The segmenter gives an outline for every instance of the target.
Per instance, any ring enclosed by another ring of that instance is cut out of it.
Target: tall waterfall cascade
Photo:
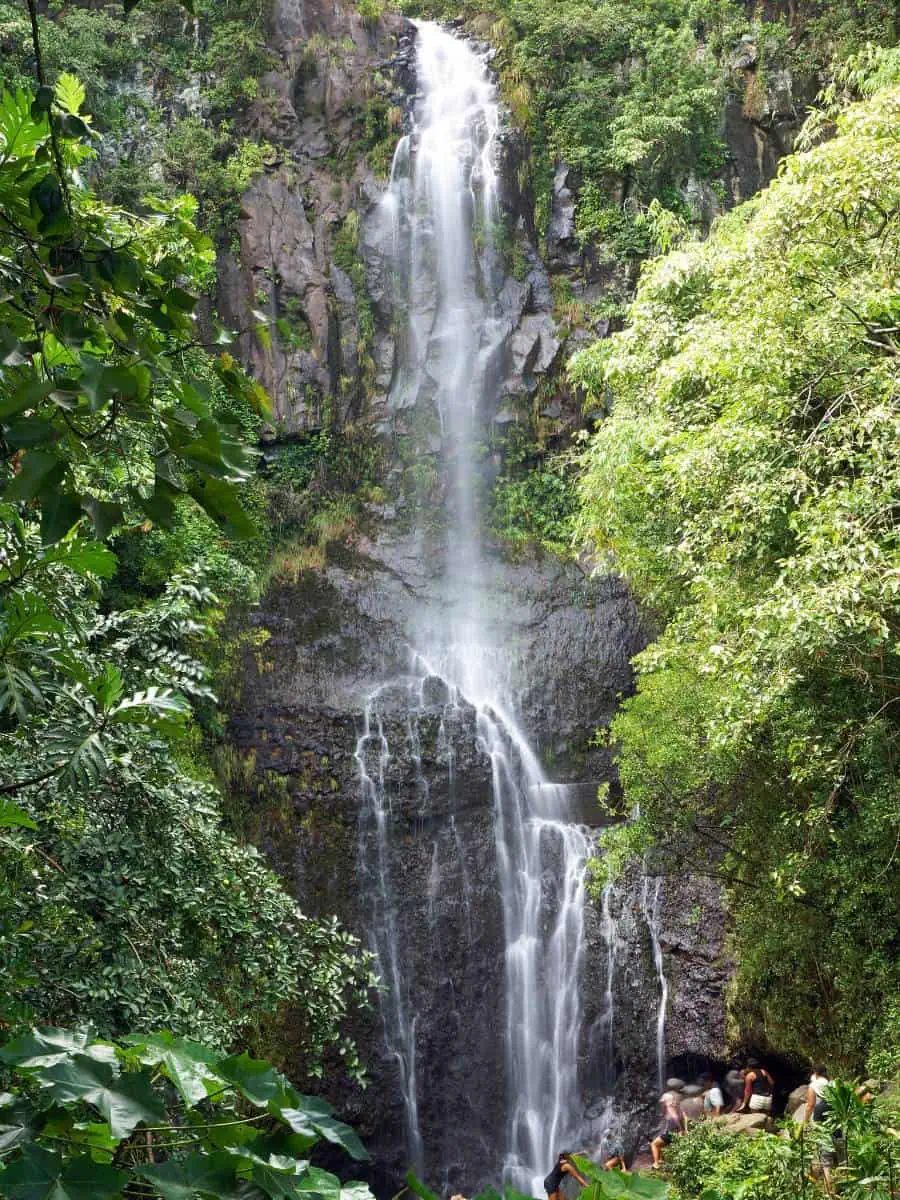
[[[400,872],[393,854],[391,761],[413,762],[423,838],[428,831],[428,783],[420,765],[424,740],[445,767],[452,791],[455,767],[454,731],[473,709],[478,750],[490,761],[495,855],[505,942],[502,966],[491,986],[502,991],[506,1026],[494,1032],[505,1048],[505,1144],[494,1147],[498,1175],[522,1192],[543,1196],[542,1180],[561,1149],[599,1133],[587,1123],[579,1070],[583,1024],[582,990],[586,952],[585,866],[592,849],[591,831],[576,820],[571,788],[549,781],[517,713],[502,597],[489,587],[490,564],[482,542],[480,448],[511,327],[499,299],[506,280],[500,243],[499,104],[495,85],[478,50],[434,24],[417,22],[416,102],[411,131],[397,147],[389,186],[378,213],[391,247],[397,348],[388,408],[392,413],[427,412],[437,420],[444,477],[440,601],[424,606],[410,639],[408,670],[370,692],[356,752],[361,791],[358,874],[367,895],[369,939],[383,983],[380,1007],[386,1047],[402,1085],[409,1161],[420,1172],[426,1155],[420,1118],[421,1031],[398,921]],[[471,876],[453,820],[445,837],[434,839],[421,918],[435,934],[430,954],[440,961],[438,908],[443,892],[452,887],[471,936],[478,919],[470,907]],[[602,1086],[608,1100],[602,1124],[612,1122],[615,1084],[612,978],[616,967],[617,935],[607,890],[603,904],[603,936],[608,952]],[[390,744],[386,731],[389,713],[403,711],[402,747]],[[422,554],[433,553],[423,535]],[[440,711],[437,733],[429,726]]]

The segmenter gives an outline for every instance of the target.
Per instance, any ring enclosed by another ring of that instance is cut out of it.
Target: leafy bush
[[[900,716],[897,706],[900,546],[895,519],[900,413],[895,262],[900,255],[899,89],[893,85],[837,116],[837,137],[787,162],[770,190],[720,221],[706,243],[688,243],[645,268],[627,330],[575,357],[570,372],[599,405],[612,393],[615,404],[583,460],[581,533],[604,550],[668,627],[638,659],[639,689],[612,724],[627,807],[639,805],[644,839],[662,841],[683,866],[712,860],[733,890],[736,979],[731,1013],[751,1038],[777,1028],[780,1047],[859,1071],[899,984],[896,934],[900,909],[894,854],[900,832],[896,785]]]
[[[217,598],[204,587],[194,549],[203,534],[226,580],[254,557],[223,548],[257,533],[241,504],[237,486],[250,480],[253,457],[244,438],[268,400],[224,349],[215,359],[196,350],[194,310],[214,259],[211,243],[194,228],[192,200],[160,205],[152,220],[109,208],[90,193],[78,168],[90,158],[92,140],[80,81],[63,73],[52,90],[0,94],[0,372],[0,765],[3,781],[0,821],[0,961],[4,970],[3,1021],[93,1019],[107,1034],[158,1023],[224,1046],[295,1004],[300,1046],[311,1071],[320,1070],[325,1050],[337,1044],[352,1072],[360,1065],[340,1029],[349,1009],[362,1002],[370,982],[367,958],[335,923],[308,921],[252,849],[243,848],[222,829],[217,795],[186,751],[185,728],[193,709],[215,704],[204,665],[193,656]],[[149,562],[137,551],[130,560],[144,593],[132,609],[101,608],[101,589],[117,567],[109,542],[131,547],[141,531],[173,566],[192,560],[147,603]],[[213,326],[220,345],[233,340],[227,330]]]
[[[99,1200],[151,1193],[170,1200],[201,1194],[209,1200],[223,1200],[238,1195],[268,1196],[276,1200],[301,1200],[313,1193],[325,1200],[373,1200],[364,1183],[342,1184],[336,1176],[309,1164],[308,1151],[323,1139],[340,1147],[356,1161],[369,1157],[352,1129],[335,1119],[328,1104],[299,1093],[281,1073],[245,1053],[227,1056],[164,1032],[124,1037],[120,1042],[98,1041],[89,1029],[41,1028],[22,1035],[0,1050],[0,1060],[15,1075],[14,1090],[0,1097],[4,1161],[0,1173],[0,1188],[9,1200],[25,1200],[39,1196],[81,1196]]]
[[[691,1125],[686,1134],[675,1139],[667,1149],[665,1161],[678,1195],[686,1200],[703,1196],[710,1200],[783,1200],[788,1196],[801,1195],[804,1187],[800,1153],[796,1143],[768,1134],[749,1137],[721,1132],[712,1121]]]

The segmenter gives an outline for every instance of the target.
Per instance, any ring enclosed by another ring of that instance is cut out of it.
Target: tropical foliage
[[[582,532],[610,553],[666,629],[638,659],[641,687],[613,724],[626,800],[642,816],[612,840],[633,853],[665,839],[668,856],[722,876],[735,894],[736,1016],[749,1035],[859,1069],[873,1034],[900,1049],[890,998],[897,993],[900,817],[896,779],[900,710],[900,544],[897,533],[900,348],[897,264],[900,259],[899,87],[894,83],[839,113],[834,138],[789,160],[770,190],[717,223],[707,243],[686,243],[645,269],[626,332],[575,357],[572,378],[599,399],[611,387],[615,403],[584,456]],[[898,70],[895,52],[879,56],[879,83]]]
[[[352,1129],[335,1119],[327,1103],[299,1093],[281,1073],[246,1054],[224,1055],[164,1032],[127,1037],[117,1042],[97,1039],[89,1029],[39,1028],[24,1034],[0,1050],[0,1061],[14,1074],[13,1090],[0,1098],[0,1193],[9,1200],[28,1200],[48,1196],[113,1200],[118,1197],[149,1195],[175,1200],[198,1195],[216,1200],[238,1196],[299,1200],[314,1195],[324,1200],[372,1200],[367,1186],[360,1183],[341,1184],[337,1177],[309,1163],[309,1153],[323,1138],[359,1161],[368,1156]]]
[[[834,1164],[830,1168],[832,1187],[851,1200],[891,1200],[900,1177],[896,1170],[897,1134],[891,1130],[896,1118],[895,1100],[864,1101],[850,1084],[836,1080],[826,1091],[831,1110],[825,1120],[802,1127],[791,1121],[780,1135],[763,1133],[749,1138],[724,1131],[714,1122],[695,1123],[667,1148],[665,1162],[673,1185],[673,1200],[781,1200],[785,1197],[819,1196],[824,1193],[821,1166],[823,1160]]]
[[[218,566],[220,582],[233,580],[242,558],[238,542],[257,533],[239,498],[256,465],[245,437],[269,402],[227,352],[234,335],[197,315],[198,296],[210,277],[214,251],[192,222],[193,201],[182,197],[140,218],[100,202],[84,181],[97,144],[78,79],[63,73],[54,86],[0,93],[0,710],[1,828],[0,948],[5,974],[3,1021],[93,1019],[106,1034],[164,1024],[222,1047],[251,1035],[293,1003],[306,1069],[319,1071],[325,1050],[339,1050],[351,1072],[359,1065],[339,1027],[370,984],[367,960],[339,928],[307,920],[252,849],[240,846],[221,829],[218,797],[196,755],[188,721],[193,710],[214,715],[215,699],[198,649],[207,643],[217,600],[205,583],[203,566]],[[129,548],[171,527],[190,528],[191,518],[204,527],[205,556],[183,538],[169,544],[171,572],[147,587],[146,556]],[[112,545],[133,565],[144,563],[130,587],[109,589],[118,561]]]

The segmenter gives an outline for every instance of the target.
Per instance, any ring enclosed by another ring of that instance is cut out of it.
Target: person
[[[545,1177],[544,1184],[549,1200],[565,1200],[561,1190],[562,1182],[566,1175],[570,1175],[583,1187],[587,1187],[587,1181],[577,1168],[572,1160],[570,1152],[560,1152],[556,1163],[550,1173]]]
[[[738,1111],[745,1112],[758,1112],[771,1113],[774,1087],[774,1080],[771,1074],[755,1059],[751,1058],[742,1072],[744,1083],[743,1103]]]
[[[830,1107],[827,1097],[827,1090],[830,1084],[826,1067],[817,1065],[812,1071],[808,1087],[804,1113],[801,1124],[820,1123],[828,1113]],[[837,1147],[833,1135],[830,1146],[826,1143],[819,1147],[818,1156],[826,1192],[829,1196],[834,1194],[832,1180],[832,1170],[837,1166],[838,1158]]]
[[[725,1102],[722,1090],[711,1074],[706,1074],[701,1077],[700,1083],[703,1087],[703,1112],[705,1117],[709,1116],[715,1118],[721,1116],[724,1110]]]
[[[659,1100],[663,1115],[662,1125],[658,1133],[651,1141],[650,1145],[653,1161],[652,1165],[653,1169],[659,1169],[662,1161],[663,1148],[670,1144],[675,1134],[684,1132],[686,1128],[686,1120],[681,1107],[681,1101],[680,1088],[673,1087],[670,1080],[666,1091],[662,1095]]]
[[[618,1169],[627,1174],[629,1173],[624,1145],[621,1136],[610,1127],[605,1131],[601,1140],[600,1158],[604,1170],[608,1171]]]
[[[829,1106],[824,1094],[830,1083],[825,1066],[818,1066],[813,1069],[807,1091],[804,1116],[801,1123],[805,1125],[811,1121],[816,1122],[821,1121],[828,1111]]]

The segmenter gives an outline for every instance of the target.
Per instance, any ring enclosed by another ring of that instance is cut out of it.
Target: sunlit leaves
[[[900,744],[900,535],[896,516],[900,483],[900,369],[895,312],[900,254],[900,149],[896,137],[900,90],[893,86],[838,116],[838,137],[791,160],[768,191],[719,222],[706,243],[688,243],[646,266],[626,331],[576,357],[571,374],[599,403],[614,402],[584,457],[581,532],[615,557],[616,564],[668,625],[637,661],[641,686],[612,725],[627,802],[640,804],[643,836],[650,831],[688,866],[699,858],[735,883],[741,985],[735,1003],[754,1021],[778,1019],[780,1045],[859,1066],[878,1009],[866,997],[892,993],[897,972],[886,931],[897,926],[898,897],[887,881],[900,826],[894,761]],[[824,962],[831,982],[831,1023],[826,1031],[790,1001],[799,983],[813,991]],[[751,894],[766,888],[767,912],[757,915]]]
[[[197,428],[178,418],[176,358],[181,349],[197,342],[196,308],[213,249],[193,226],[191,201],[156,202],[157,213],[144,219],[105,207],[88,193],[72,169],[93,149],[84,109],[85,89],[73,75],[62,73],[54,91],[46,87],[33,101],[22,92],[0,96],[0,166],[0,207],[16,218],[0,227],[0,416],[8,466],[0,490],[12,501],[37,503],[44,542],[54,544],[80,521],[93,523],[101,537],[129,512],[147,511],[160,521],[172,518],[171,495],[193,496],[234,537],[252,537],[253,527],[241,510],[235,486],[251,475],[254,456],[207,412]],[[218,361],[218,380],[231,396],[259,411],[269,411],[265,393],[231,359]],[[66,176],[58,178],[56,148],[51,154],[49,125],[52,121]],[[153,472],[153,462],[164,456],[171,466],[165,477]],[[121,473],[122,458],[129,459],[130,471]]]
[[[8,1095],[0,1106],[0,1145],[10,1155],[1,1186],[5,1196],[30,1199],[110,1197],[147,1180],[164,1200],[193,1200],[199,1193],[210,1200],[255,1195],[281,1200],[373,1200],[366,1186],[358,1183],[343,1188],[337,1176],[311,1165],[301,1154],[319,1139],[315,1132],[303,1139],[290,1132],[291,1120],[281,1112],[283,1103],[302,1105],[319,1121],[332,1116],[328,1104],[299,1096],[287,1079],[267,1064],[243,1055],[226,1058],[201,1045],[174,1038],[168,1032],[128,1038],[124,1047],[92,1040],[87,1032],[48,1029],[32,1031],[0,1050],[0,1057],[28,1086],[22,1099]],[[366,1155],[352,1131],[342,1125],[340,1143],[358,1158]],[[241,1102],[263,1109],[258,1118],[235,1116]],[[173,1106],[165,1079],[177,1083],[182,1105]],[[106,1120],[87,1122],[75,1119],[86,1106]],[[137,1130],[124,1155],[118,1144]],[[257,1120],[266,1122],[267,1131],[255,1127]],[[126,1169],[112,1168],[113,1159]]]

